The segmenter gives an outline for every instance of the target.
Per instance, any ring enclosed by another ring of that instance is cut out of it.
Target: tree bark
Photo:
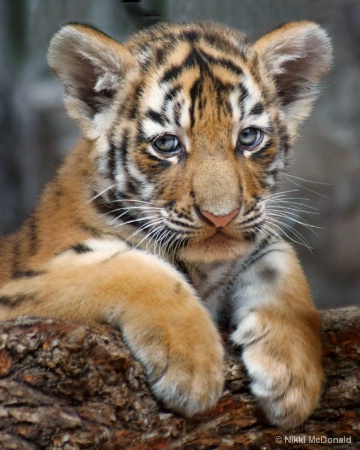
[[[325,370],[327,378],[319,407],[306,423],[296,430],[284,431],[269,425],[248,390],[247,378],[239,359],[240,353],[225,340],[227,352],[225,367],[225,393],[213,410],[189,420],[170,413],[157,404],[149,391],[141,365],[134,359],[122,340],[120,333],[106,326],[89,326],[50,319],[22,318],[0,324],[0,449],[30,450],[41,449],[58,450],[86,449],[105,450],[125,449],[129,450],[178,449],[184,450],[219,449],[327,449],[338,443],[338,449],[360,449],[360,308],[352,307],[321,312]]]

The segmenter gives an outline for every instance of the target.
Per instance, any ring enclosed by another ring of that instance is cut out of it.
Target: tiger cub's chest
[[[196,291],[201,301],[209,311],[215,321],[218,321],[219,314],[228,307],[228,297],[232,287],[232,282],[235,275],[235,266],[238,267],[238,262],[233,261],[231,262],[220,262],[209,264],[200,264],[187,268],[186,273],[192,285]]]

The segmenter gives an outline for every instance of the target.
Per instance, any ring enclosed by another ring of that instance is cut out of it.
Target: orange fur
[[[252,389],[272,422],[288,428],[303,422],[315,407],[320,393],[322,376],[318,318],[304,274],[291,247],[281,239],[267,214],[279,173],[285,168],[298,125],[308,113],[316,95],[316,86],[330,65],[331,47],[325,32],[313,22],[290,23],[270,33],[251,46],[247,44],[242,33],[214,24],[161,25],[136,34],[123,44],[81,23],[66,25],[52,39],[49,50],[49,63],[65,86],[65,105],[84,135],[45,190],[38,207],[19,232],[0,241],[0,318],[4,321],[23,314],[55,317],[86,322],[106,322],[121,330],[128,345],[143,364],[153,391],[168,407],[189,416],[213,406],[221,394],[223,351],[215,323],[224,308],[232,311],[229,318],[235,329],[232,338],[236,345],[243,345],[243,358],[250,376]]]

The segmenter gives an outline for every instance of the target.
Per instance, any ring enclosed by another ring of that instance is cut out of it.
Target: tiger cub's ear
[[[48,52],[48,60],[49,64],[65,86],[65,104],[71,117],[77,121],[85,136],[89,139],[96,139],[110,120],[112,101],[113,97],[120,87],[123,79],[133,65],[133,58],[125,47],[108,36],[88,26],[80,24],[69,24],[62,27],[51,39]]]
[[[309,114],[313,101],[317,98],[319,81],[330,68],[332,60],[332,48],[330,39],[325,31],[316,23],[305,21],[288,23],[268,33],[258,40],[253,46],[265,66],[267,71],[275,82],[278,94],[285,113],[288,120],[288,124],[291,131],[295,132],[297,127]]]

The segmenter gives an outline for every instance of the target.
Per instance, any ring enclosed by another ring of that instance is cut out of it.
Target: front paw
[[[179,313],[175,316],[164,317],[161,321],[159,317],[145,317],[123,324],[123,330],[125,338],[135,357],[137,357],[144,366],[152,392],[168,408],[185,416],[189,417],[207,410],[213,407],[221,395],[223,387],[223,348],[217,331],[206,311],[199,307],[192,314],[183,316]]]
[[[233,342],[244,347],[242,357],[250,379],[250,388],[263,408],[270,422],[284,428],[293,428],[304,422],[317,406],[319,400],[323,376],[320,345],[318,334],[315,330],[305,324],[301,324],[296,321],[292,322],[284,317],[269,312],[265,313],[252,312],[241,323],[232,336]]]

